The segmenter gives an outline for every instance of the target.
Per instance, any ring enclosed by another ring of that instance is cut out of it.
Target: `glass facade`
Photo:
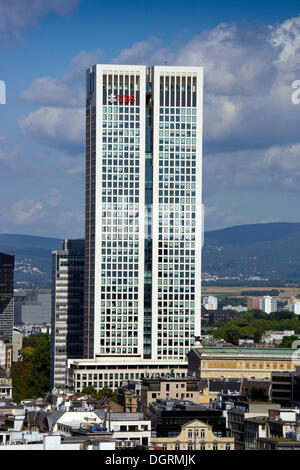
[[[118,356],[135,356],[146,359],[183,359],[194,343],[194,337],[200,330],[200,308],[195,298],[200,295],[199,234],[196,223],[200,215],[196,208],[201,204],[202,148],[197,139],[202,133],[202,106],[200,88],[202,84],[202,68],[154,67],[150,69],[140,66],[97,65],[87,71],[86,170],[86,272],[85,295],[85,357]]]
[[[14,321],[14,305],[13,300],[14,278],[14,257],[0,252],[0,339],[5,338],[9,339],[9,341],[12,341],[12,337]]]

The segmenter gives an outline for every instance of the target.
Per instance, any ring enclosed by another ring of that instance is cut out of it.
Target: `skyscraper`
[[[120,357],[136,368],[148,365],[150,369],[185,367],[185,357],[201,330],[201,260],[202,216],[202,67],[187,67],[122,65],[100,64],[87,69],[86,134],[86,180],[85,311],[85,357],[99,364],[119,365]]]
[[[66,367],[68,358],[83,358],[83,329],[84,323],[83,310],[84,304],[83,300],[84,292],[84,240],[71,240],[67,239],[62,241],[62,250],[52,251],[52,301],[51,324],[51,387],[62,388],[66,388],[66,382],[67,372]]]
[[[8,255],[9,254],[0,253],[0,339],[7,339],[12,342],[13,329],[14,323],[14,301],[13,297],[14,281],[14,256]]]

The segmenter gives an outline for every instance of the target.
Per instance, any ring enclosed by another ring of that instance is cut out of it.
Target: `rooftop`
[[[249,355],[256,356],[260,355],[269,356],[292,356],[296,349],[286,348],[271,348],[251,347],[247,347],[233,346],[229,347],[211,346],[212,347],[195,348],[191,350],[197,353],[200,357],[202,354],[213,355]]]

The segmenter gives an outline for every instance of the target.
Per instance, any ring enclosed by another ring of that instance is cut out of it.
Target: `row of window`
[[[120,114],[124,113],[128,114],[128,113],[132,114],[133,113],[139,114],[140,113],[140,109],[137,105],[137,107],[132,107],[124,106],[126,107],[121,106],[117,106],[113,107],[109,106],[103,106],[102,108],[102,112],[105,113],[115,113],[113,114],[120,113]]]
[[[197,109],[193,108],[194,109],[189,108],[179,107],[176,108],[172,107],[164,107],[166,108],[161,107],[160,110],[160,115],[164,114],[168,115],[169,114],[180,114],[185,115],[185,114],[189,115],[191,114],[196,115],[197,113]]]

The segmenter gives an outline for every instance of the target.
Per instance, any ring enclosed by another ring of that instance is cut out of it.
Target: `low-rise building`
[[[0,450],[22,450],[26,451],[39,450],[37,451],[46,450],[72,450],[70,451],[79,450],[116,450],[115,442],[112,438],[93,439],[70,437],[65,437],[58,434],[54,434],[34,432],[31,433],[25,432],[14,433],[9,431],[5,432],[0,432]]]
[[[214,434],[210,425],[197,419],[195,419],[183,425],[178,435],[171,437],[151,437],[151,446],[156,450],[165,450],[169,451],[184,450],[234,450],[234,438],[230,437],[218,437]]]
[[[133,391],[126,388],[118,388],[117,395],[117,403],[122,406],[123,411],[126,413],[135,413],[139,411],[140,405],[138,398]]]
[[[152,432],[152,436],[159,437],[173,437],[178,435],[181,430],[181,426],[194,419],[198,419],[212,426],[213,433],[219,437],[226,437],[228,434],[226,427],[226,420],[223,416],[222,410],[213,409],[205,405],[192,403],[191,401],[173,400],[158,400],[155,402],[149,404],[148,415],[151,420]]]
[[[144,418],[143,413],[134,413],[112,412],[106,409],[100,409],[98,410],[70,411],[60,410],[49,413],[49,412],[32,413],[28,420],[32,429],[47,433],[59,433],[68,436],[80,436],[90,434],[96,439],[97,435],[102,438],[107,432],[112,433],[112,437],[116,443],[117,448],[126,447],[136,447],[138,446],[145,447],[149,446],[151,431],[151,421]]]
[[[203,305],[206,310],[217,310],[218,306],[218,298],[214,296],[203,297]]]
[[[279,403],[283,406],[290,406],[293,404],[300,404],[300,367],[296,367],[296,371],[273,371],[271,377],[271,397],[273,402]]]
[[[285,336],[294,336],[296,331],[292,330],[285,330],[281,331],[267,330],[262,336],[260,342],[265,344],[272,345],[280,344]]]
[[[297,365],[300,366],[300,357],[295,357],[295,349],[252,347],[230,347],[226,346],[218,347],[199,347],[197,346],[188,353],[188,375],[195,377],[206,378],[218,378],[222,377],[233,378],[271,379],[272,371],[278,371],[280,370],[291,371],[295,370]]]
[[[0,369],[0,399],[1,401],[10,400],[12,399],[12,379],[10,376],[8,371],[3,369]]]
[[[0,368],[10,370],[11,368],[13,352],[13,347],[11,341],[7,338],[2,338],[0,341]]]
[[[261,418],[269,416],[269,410],[280,410],[280,405],[276,404],[268,403],[252,403],[242,402],[235,404],[235,408],[233,408],[228,411],[228,426],[231,432],[231,434],[235,439],[236,450],[245,450],[245,420],[249,418]]]
[[[146,410],[149,404],[159,399],[166,400],[172,399],[183,400],[187,400],[197,404],[203,403],[204,404],[209,404],[210,399],[207,381],[201,381],[198,377],[198,379],[190,377],[165,377],[159,376],[157,377],[148,378],[142,380],[141,401],[143,410]]]
[[[258,438],[257,441],[257,449],[260,450],[289,450],[291,451],[300,450],[300,442],[295,440],[290,439],[278,438]]]
[[[240,313],[241,312],[247,312],[248,310],[248,308],[244,306],[240,305],[236,306],[228,305],[227,306],[223,306],[223,310],[228,310],[235,311]]]

